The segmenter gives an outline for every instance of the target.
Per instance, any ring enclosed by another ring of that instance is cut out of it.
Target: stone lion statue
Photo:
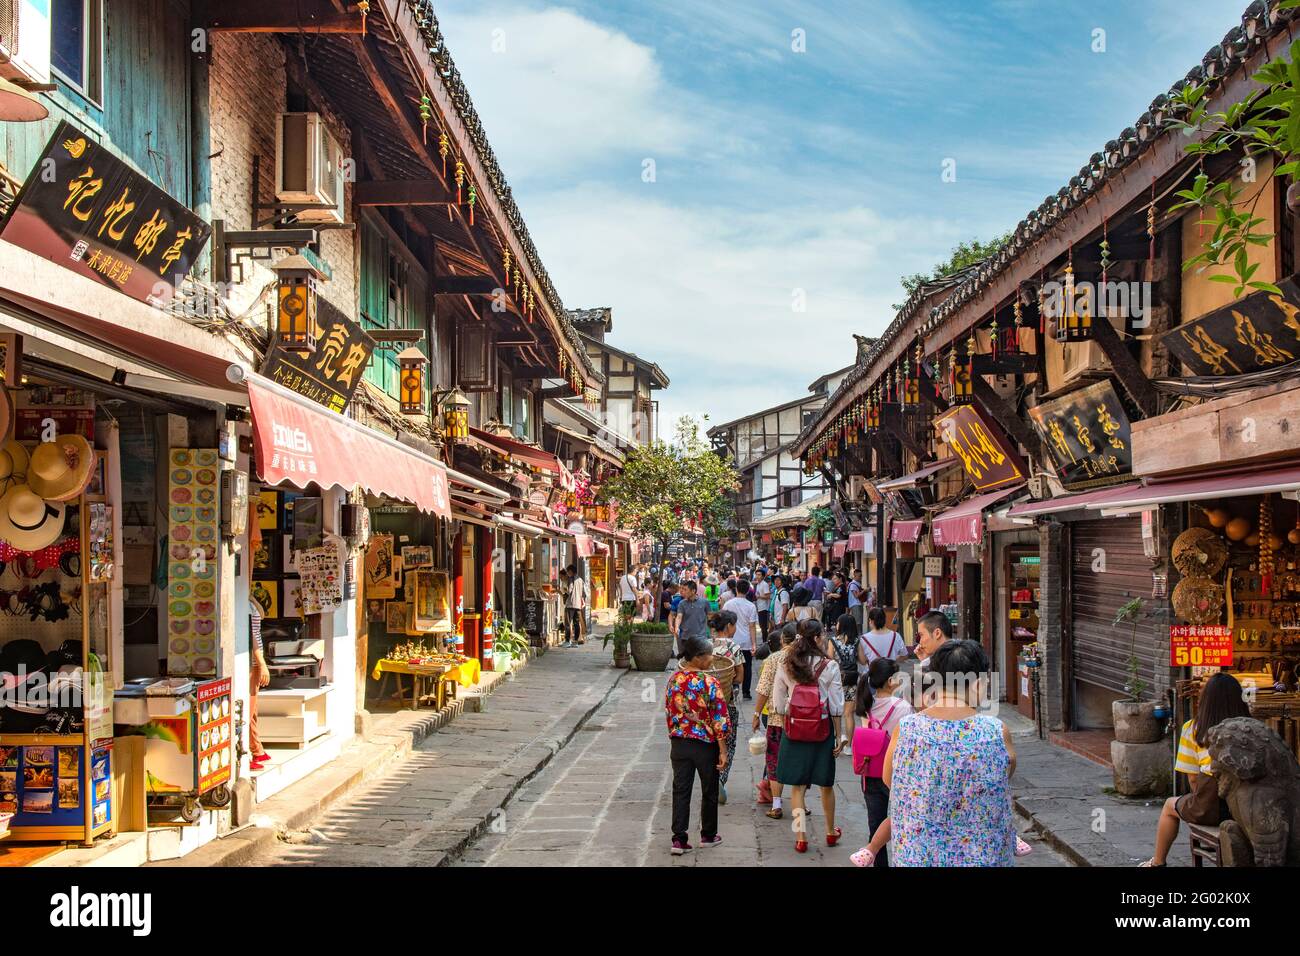
[[[1211,769],[1217,780],[1220,798],[1226,801],[1232,818],[1220,824],[1220,865],[1237,867],[1271,867],[1300,865],[1300,765],[1279,735],[1265,724],[1253,718],[1239,717],[1223,721],[1208,732],[1208,749],[1212,760]]]

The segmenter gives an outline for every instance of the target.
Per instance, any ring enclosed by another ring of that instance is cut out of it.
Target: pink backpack
[[[824,659],[814,671],[814,681],[809,684],[796,684],[792,690],[784,723],[784,735],[794,741],[807,742],[819,742],[827,739],[831,731],[831,721],[827,704],[822,698],[819,680],[821,674],[829,662]]]
[[[852,743],[852,749],[854,773],[861,776],[882,778],[884,762],[891,737],[889,733],[884,730],[882,725],[888,722],[897,706],[896,701],[885,716],[884,720],[877,724],[873,717],[869,717],[868,726],[855,728]]]

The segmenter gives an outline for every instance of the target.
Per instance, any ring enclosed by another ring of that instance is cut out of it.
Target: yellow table
[[[469,687],[479,683],[481,664],[475,659],[470,659],[458,665],[447,663],[423,665],[381,658],[376,664],[372,672],[372,679],[381,680],[381,696],[386,685],[388,674],[395,675],[400,688],[400,676],[409,675],[412,679],[412,707],[417,710],[421,699],[420,688],[422,682],[435,681],[435,704],[440,710],[444,705],[449,693],[454,699],[457,685]]]

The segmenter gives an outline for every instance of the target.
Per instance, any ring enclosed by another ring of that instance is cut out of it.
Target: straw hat
[[[25,484],[14,484],[0,499],[0,540],[6,541],[14,548],[21,551],[35,551],[49,546],[56,542],[62,533],[66,515],[66,505],[58,501],[47,501]]]
[[[29,456],[25,446],[11,438],[0,445],[0,497],[15,484],[23,482],[26,477],[29,465]]]
[[[74,434],[61,435],[52,442],[41,443],[32,451],[28,475],[28,483],[36,494],[50,501],[67,501],[80,495],[89,482],[95,461],[95,454],[89,443],[84,437]]]

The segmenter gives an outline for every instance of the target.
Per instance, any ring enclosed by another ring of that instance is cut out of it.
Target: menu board
[[[216,562],[219,527],[219,489],[220,467],[217,449],[171,449],[169,455],[168,497],[169,521],[167,617],[168,621],[168,675],[213,676],[217,673],[218,600],[216,594],[217,569]]]

